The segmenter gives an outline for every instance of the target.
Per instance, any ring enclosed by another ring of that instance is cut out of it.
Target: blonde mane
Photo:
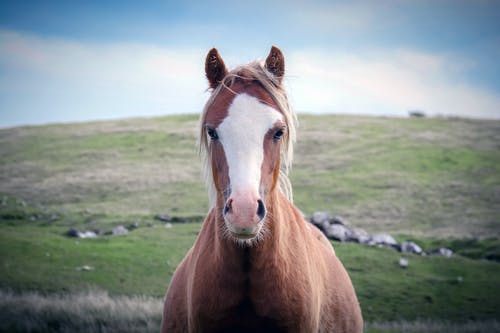
[[[209,200],[209,207],[214,208],[217,194],[213,180],[210,158],[210,146],[204,126],[206,115],[210,107],[218,96],[226,89],[236,94],[231,87],[237,79],[257,81],[271,97],[277,106],[279,111],[283,114],[287,130],[286,134],[283,138],[283,142],[281,150],[280,170],[278,183],[280,191],[293,203],[293,193],[291,184],[288,177],[288,173],[291,167],[293,158],[293,145],[296,140],[297,117],[290,107],[286,93],[282,86],[274,76],[270,72],[266,70],[262,63],[256,61],[249,64],[242,66],[236,68],[227,74],[219,85],[214,89],[201,114],[199,128],[199,151],[202,162],[202,169],[204,178],[207,185]]]

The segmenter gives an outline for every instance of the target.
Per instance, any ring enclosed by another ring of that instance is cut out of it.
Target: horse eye
[[[213,128],[207,128],[207,133],[211,140],[215,141],[219,138],[217,133],[215,129]]]
[[[283,136],[284,132],[282,128],[279,129],[279,131],[278,129],[274,135],[274,139],[277,140],[278,140]]]

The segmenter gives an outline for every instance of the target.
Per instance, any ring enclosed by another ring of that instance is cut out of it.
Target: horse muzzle
[[[227,200],[224,206],[223,213],[226,226],[233,237],[240,239],[252,239],[258,235],[262,227],[266,214],[266,209],[263,200],[257,195],[249,193],[244,194],[234,194]]]

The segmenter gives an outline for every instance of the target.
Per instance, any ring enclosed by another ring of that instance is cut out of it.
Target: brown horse
[[[290,110],[282,83],[284,72],[284,56],[278,48],[273,47],[264,64],[255,62],[228,72],[216,48],[207,54],[205,69],[212,93],[201,117],[200,150],[205,158],[211,208],[195,243],[177,269],[171,281],[165,300],[162,332],[361,332],[363,324],[359,305],[350,279],[329,242],[320,231],[305,221],[301,213],[291,202],[291,188],[286,174],[292,158],[292,146],[295,136],[295,116]]]

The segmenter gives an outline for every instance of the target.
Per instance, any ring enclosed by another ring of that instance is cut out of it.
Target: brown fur
[[[350,279],[326,237],[304,220],[297,208],[286,198],[277,185],[280,165],[280,147],[271,140],[275,129],[271,129],[264,140],[264,161],[262,167],[261,185],[267,187],[265,202],[267,213],[264,238],[252,246],[240,245],[226,235],[222,211],[225,201],[223,190],[225,182],[229,182],[223,147],[214,142],[210,143],[213,176],[217,190],[216,203],[209,213],[195,243],[175,272],[166,295],[162,328],[163,332],[362,332],[363,325],[360,308]],[[216,127],[224,118],[232,97],[228,95],[214,102],[206,114],[205,121]],[[261,96],[264,92],[257,83],[245,84],[239,83],[227,88],[234,92],[244,91],[272,105],[272,98]]]

